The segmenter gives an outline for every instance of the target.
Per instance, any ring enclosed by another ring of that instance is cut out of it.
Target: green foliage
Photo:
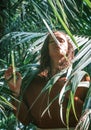
[[[1,109],[0,129],[6,129],[8,130],[8,126],[11,126],[11,130],[16,129],[16,123],[18,128],[26,129],[33,128],[35,129],[35,127],[29,126],[25,128],[17,122],[15,117],[11,114],[12,110],[11,108],[13,107],[10,103],[10,98],[12,94],[8,87],[4,77],[4,74],[6,70],[12,63],[12,58],[13,60],[14,58],[14,62],[13,66],[17,69],[15,70],[18,71],[22,74],[23,80],[23,84],[22,89],[24,89],[25,90],[28,85],[34,77],[38,72],[40,55],[40,51],[43,44],[43,42],[46,37],[47,33],[52,31],[53,30],[62,30],[68,33],[70,37],[75,39],[71,39],[70,40],[73,41],[75,40],[80,49],[80,51],[79,52],[73,42],[74,47],[74,50],[76,50],[76,55],[73,61],[72,60],[73,68],[68,78],[68,80],[65,85],[64,85],[62,90],[60,94],[56,96],[46,109],[43,114],[48,110],[48,109],[55,99],[59,97],[60,110],[61,112],[60,116],[63,122],[64,122],[62,116],[62,109],[63,96],[66,91],[71,90],[70,98],[67,110],[67,125],[69,121],[69,113],[71,105],[72,105],[74,112],[75,116],[76,116],[73,99],[77,86],[81,80],[85,73],[87,73],[91,76],[91,38],[91,9],[88,7],[91,7],[91,2],[88,0],[59,0],[43,0],[11,0],[7,1],[5,0],[1,0],[0,3],[0,59],[0,111]],[[52,86],[55,82],[61,75],[62,74],[58,74],[53,77],[52,78],[44,88],[42,92],[44,92],[49,89],[49,93],[50,93]],[[83,114],[87,109],[90,110],[91,106],[90,104],[91,90],[89,89],[85,102],[83,109]],[[68,81],[71,81],[71,85],[67,86]],[[83,126],[84,130],[86,128],[85,124],[85,122]],[[90,111],[85,114],[90,115]],[[12,57],[11,55],[13,50],[13,58]],[[9,113],[9,119],[8,117],[7,119],[8,115],[7,113]],[[89,124],[89,121],[87,120],[87,124]],[[51,31],[49,31],[48,27],[49,27]],[[7,109],[8,107],[8,112],[6,111]]]
[[[27,127],[23,126],[22,124],[18,122],[15,116],[10,112],[7,113],[7,118],[6,119],[2,117],[2,120],[0,120],[0,130],[17,130],[18,129],[27,130],[31,129],[32,130],[36,130],[36,127],[32,124],[31,124]]]

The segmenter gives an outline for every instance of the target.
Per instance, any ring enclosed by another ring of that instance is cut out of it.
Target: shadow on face
[[[45,40],[42,48],[41,51],[40,67],[40,71],[45,71],[43,70],[48,69],[48,72],[51,68],[51,63],[55,62],[59,63],[58,62],[60,59],[60,64],[61,66],[61,63],[64,68],[70,64],[68,63],[71,63],[72,58],[73,60],[74,54],[74,50],[72,45],[69,41],[69,39],[65,36],[68,36],[64,33],[59,31],[54,31],[56,32],[53,32],[59,42],[59,44],[56,43],[52,37],[51,34],[48,34]],[[65,56],[67,57],[64,57]]]
[[[49,54],[51,59],[59,59],[57,58],[61,59],[60,58],[67,54],[68,50],[68,41],[66,35],[64,33],[60,32],[56,31],[58,32],[55,32],[54,34],[56,37],[58,41],[58,44],[56,43],[52,37],[51,35],[49,38],[49,47],[48,45],[49,49]]]

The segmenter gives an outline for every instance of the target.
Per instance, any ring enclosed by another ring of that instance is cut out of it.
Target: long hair
[[[50,61],[49,50],[49,46],[50,34],[48,34],[45,40],[41,50],[41,56],[40,63],[40,67],[41,71],[42,71],[49,68],[50,66]]]
[[[48,34],[46,38],[42,47],[41,52],[40,66],[40,70],[41,72],[47,70],[48,72],[48,77],[50,74],[51,70],[51,66],[50,61],[51,61],[49,53],[49,48],[50,38],[52,37],[51,34]],[[74,50],[72,45],[69,41],[67,37],[68,44],[68,48],[67,57],[69,61],[68,63],[66,60],[64,60],[66,61],[62,63],[63,67],[65,65],[66,68],[69,64],[70,61],[70,64],[74,56]],[[62,32],[59,33],[63,33],[66,37],[66,34]],[[55,33],[56,32],[53,32],[55,36],[56,36]],[[65,59],[65,57],[63,58]]]

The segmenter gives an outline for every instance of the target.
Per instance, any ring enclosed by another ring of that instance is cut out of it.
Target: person
[[[39,73],[31,82],[24,92],[22,99],[19,105],[19,102],[15,100],[12,100],[12,104],[17,108],[14,111],[14,113],[20,122],[24,124],[25,125],[29,125],[29,123],[32,123],[41,129],[47,129],[66,128],[66,127],[63,123],[60,117],[60,107],[58,102],[58,98],[52,102],[52,103],[49,108],[45,113],[42,117],[42,115],[45,109],[47,108],[48,104],[49,103],[59,94],[63,86],[67,79],[66,78],[66,73],[60,77],[51,89],[51,91],[48,90],[43,93],[40,92],[42,91],[42,90],[47,83],[51,78],[52,77],[59,72],[60,72],[65,69],[67,69],[71,66],[71,62],[74,57],[74,50],[72,45],[67,38],[65,33],[58,31],[54,31],[56,32],[53,32],[55,36],[59,42],[59,44],[56,44],[54,39],[52,37],[49,33],[45,40],[41,50],[40,69]],[[18,77],[16,81],[16,83],[14,86],[13,78],[9,80],[8,79],[10,78],[13,72],[13,70],[12,66],[5,72],[5,76],[6,80],[8,80],[8,84],[13,93],[14,96],[18,99],[18,98],[21,94],[21,87],[22,81],[21,74],[18,72],[16,72],[16,76]],[[78,119],[80,118],[84,101],[85,98],[87,93],[88,88],[78,87],[74,98],[76,114]],[[65,123],[66,121],[66,109],[68,104],[69,98],[69,93],[68,91],[65,95],[63,103],[63,117]],[[77,121],[73,113],[73,110],[71,109],[69,117],[69,126],[71,127],[75,127],[77,123]],[[40,93],[42,94],[39,96]],[[39,98],[37,98],[38,96],[40,97]],[[87,78],[83,79],[86,80],[86,79]]]

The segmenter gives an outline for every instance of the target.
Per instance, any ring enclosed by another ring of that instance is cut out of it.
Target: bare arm
[[[19,100],[12,99],[12,103],[15,107],[16,109],[14,111],[15,116],[17,117],[19,121],[23,123],[24,125],[28,125],[29,124],[31,120],[30,121],[30,116],[28,115],[30,115],[28,111],[28,107],[25,102],[23,98],[19,101]],[[16,78],[17,76],[16,83],[17,84],[14,84],[14,80],[12,76],[13,72],[13,68],[11,67],[9,67],[7,71],[5,73],[5,78],[7,81],[9,87],[13,94],[16,99],[19,99],[20,94],[20,90],[22,82],[21,74],[18,72],[16,72]]]
[[[28,125],[32,120],[30,112],[28,111],[29,109],[23,100],[22,99],[18,101],[14,100],[12,100],[12,104],[17,108],[14,110],[13,109],[14,114],[20,122],[24,125]]]

